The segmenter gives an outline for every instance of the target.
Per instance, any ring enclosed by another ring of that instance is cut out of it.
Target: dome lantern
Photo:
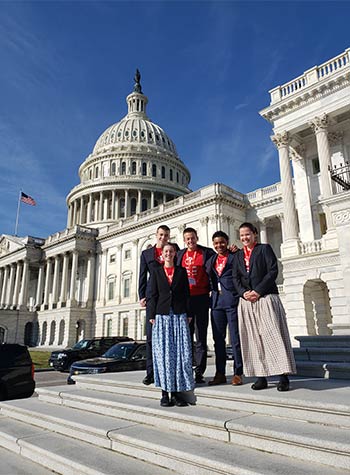
[[[148,102],[148,98],[142,93],[142,89],[140,81],[141,75],[138,69],[137,69],[134,77],[135,83],[132,93],[127,96],[126,101],[128,105],[128,112],[127,117],[135,117],[135,116],[143,118],[147,118],[146,111],[146,106]]]

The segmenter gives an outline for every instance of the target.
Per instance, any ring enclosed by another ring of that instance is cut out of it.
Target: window
[[[327,230],[327,224],[326,217],[325,213],[320,213],[319,216],[320,227],[321,235],[322,235],[326,234]]]
[[[131,257],[131,250],[129,249],[127,250],[125,250],[124,255],[124,259],[130,259]]]
[[[157,175],[157,167],[154,163],[152,166],[152,177],[156,177]]]
[[[89,178],[91,181],[92,177],[92,169],[90,169],[89,172]]]
[[[144,161],[142,164],[142,174],[143,176],[147,176],[147,165]]]
[[[107,321],[107,325],[106,332],[107,336],[111,336],[112,334],[112,323],[113,323],[111,318],[110,317]]]
[[[128,336],[128,318],[127,317],[123,318],[123,320],[122,325],[123,323],[122,334],[124,336]]]
[[[105,313],[104,315],[103,313],[104,336],[111,336],[112,334],[112,318],[113,314],[111,313]],[[106,351],[110,346],[112,346],[113,343],[114,342],[109,339],[104,339],[103,341],[103,345]],[[106,343],[109,343],[109,346],[106,347]]]
[[[169,173],[170,177],[170,181],[173,181],[173,171],[171,168]]]
[[[165,168],[166,167],[162,166],[161,171],[161,175],[162,179],[165,179]]]
[[[142,211],[146,211],[147,210],[147,206],[148,204],[147,199],[143,198],[145,199],[142,199],[142,204],[141,209]]]
[[[110,257],[109,262],[111,263],[115,263],[116,261],[116,256],[115,254],[111,254]]]
[[[108,283],[108,300],[113,300],[114,298],[114,289],[115,285],[114,280],[110,280]]]
[[[125,298],[129,298],[130,296],[130,278],[125,278],[124,280],[123,293],[123,297]]]
[[[124,175],[126,174],[126,163],[124,162],[122,162],[121,167],[121,174]]]
[[[320,172],[320,168],[319,159],[317,158],[313,159],[312,160],[312,168],[313,174],[318,174]]]
[[[176,176],[176,180],[178,184],[179,182],[179,174],[177,171]]]
[[[116,166],[115,162],[112,162],[111,169],[111,175],[115,175],[116,173]]]
[[[136,198],[132,198],[130,202],[130,212],[131,216],[136,214],[136,210],[137,202]]]
[[[98,178],[98,172],[99,174],[98,168],[97,166],[95,169],[95,178]]]
[[[131,174],[134,175],[136,175],[136,162],[134,161],[133,160],[132,165]]]
[[[125,200],[126,199],[122,198],[119,203],[120,207],[120,216],[121,218],[125,217]]]

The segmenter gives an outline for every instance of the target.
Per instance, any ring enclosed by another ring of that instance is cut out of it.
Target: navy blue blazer
[[[150,297],[151,290],[150,287],[150,281],[149,279],[151,274],[154,269],[162,266],[155,258],[155,244],[153,247],[145,250],[141,254],[140,261],[139,284],[138,290],[139,296],[139,300]],[[178,251],[179,248],[176,243],[175,245]]]
[[[189,305],[190,291],[186,269],[175,265],[173,279],[171,285],[169,283],[162,266],[158,266],[152,273],[150,279],[151,285],[151,294],[147,305],[149,309],[149,318],[154,319],[156,314],[165,315],[169,315],[171,308],[175,314],[189,313]]]
[[[215,268],[215,265],[218,255],[217,253],[209,259],[206,264],[206,271],[209,277],[211,289],[211,309],[220,309],[233,307],[237,306],[239,298],[233,282],[232,269],[234,258],[234,253],[229,252],[226,264],[220,276],[218,274]],[[218,284],[220,283],[221,292],[219,292]]]
[[[197,246],[203,253],[203,263],[205,267],[206,263],[211,256],[215,255],[215,251],[212,249],[198,244]],[[182,259],[184,255],[188,248],[184,248],[177,253],[177,258],[176,263],[178,266],[182,266]]]
[[[262,296],[269,294],[278,294],[278,289],[275,281],[278,274],[278,269],[277,258],[269,244],[257,244],[254,248],[250,257],[249,272],[246,271],[244,260],[244,253],[243,249],[236,252],[234,256],[232,273],[233,277],[233,282],[237,292],[241,297],[248,290],[254,290]]]

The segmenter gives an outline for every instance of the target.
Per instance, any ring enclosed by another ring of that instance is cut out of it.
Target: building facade
[[[215,183],[192,192],[189,187],[190,173],[178,155],[174,144],[165,132],[148,118],[146,111],[148,99],[142,92],[139,73],[135,77],[134,91],[126,97],[128,113],[121,121],[109,127],[98,139],[92,152],[79,167],[80,182],[67,196],[67,228],[44,239],[3,235],[0,239],[0,341],[17,342],[48,347],[66,347],[84,336],[121,334],[136,338],[145,338],[145,310],[139,306],[137,291],[140,253],[153,243],[156,229],[160,224],[167,224],[171,230],[171,240],[182,246],[182,231],[190,225],[198,230],[200,243],[211,247],[211,236],[218,228],[228,233],[233,243],[237,243],[239,225],[247,220],[257,224],[261,242],[270,242],[280,261],[279,284],[292,338],[297,335],[350,334],[350,155],[350,49],[320,66],[312,68],[297,78],[270,91],[271,104],[259,113],[272,124],[273,134],[271,138],[278,151],[281,182],[251,192],[245,195],[223,184]]]

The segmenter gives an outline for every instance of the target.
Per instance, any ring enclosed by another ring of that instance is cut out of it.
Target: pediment
[[[16,251],[25,247],[25,245],[22,240],[22,239],[15,236],[3,235],[0,238],[0,256],[3,256]]]

